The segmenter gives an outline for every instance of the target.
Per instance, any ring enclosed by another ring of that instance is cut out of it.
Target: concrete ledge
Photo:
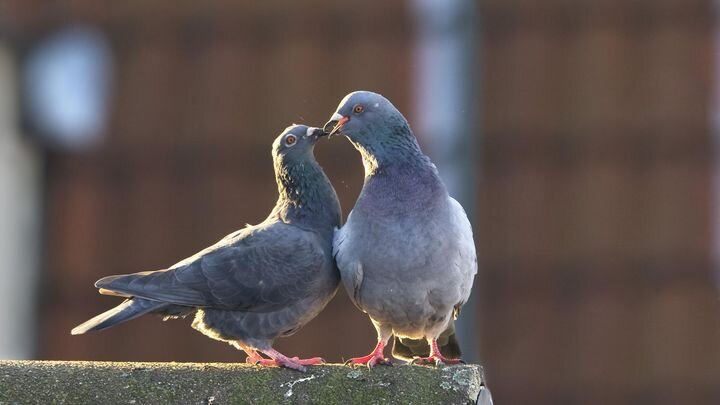
[[[356,368],[340,365],[311,366],[306,373],[277,368],[263,368],[242,364],[220,363],[203,364],[187,363],[128,363],[94,362],[16,361],[0,361],[0,405],[21,404],[265,404],[283,403],[304,404],[430,404],[474,404],[481,390],[483,375],[482,366],[469,365],[435,368],[423,366],[397,365],[392,367]]]

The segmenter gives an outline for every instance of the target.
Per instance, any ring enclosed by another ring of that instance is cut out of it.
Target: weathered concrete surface
[[[482,383],[482,368],[476,364],[437,368],[407,365],[379,366],[372,369],[335,365],[311,366],[306,373],[272,367],[259,367],[242,364],[218,363],[206,364],[184,363],[127,363],[93,362],[15,361],[0,361],[0,405],[24,404],[274,404],[278,403],[315,404],[473,404],[477,397]]]

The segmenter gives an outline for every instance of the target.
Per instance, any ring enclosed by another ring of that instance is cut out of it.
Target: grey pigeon
[[[271,347],[275,338],[292,334],[316,316],[335,295],[340,279],[332,254],[332,237],[341,220],[341,208],[334,189],[313,155],[314,145],[324,133],[320,128],[294,125],[284,130],[273,144],[272,151],[279,198],[270,215],[262,223],[236,231],[211,246],[165,270],[104,277],[94,284],[102,294],[122,296],[128,298],[122,304],[85,322],[72,330],[72,334],[105,329],[148,313],[160,314],[167,319],[196,314],[191,327],[212,338],[228,342],[248,354],[247,363],[277,365],[304,371],[304,365],[321,363],[321,358],[303,359],[286,357]],[[271,358],[265,360],[258,352]]]
[[[388,100],[379,94],[366,91],[349,93],[341,102],[325,129],[331,136],[337,133],[345,135],[361,154],[365,172],[364,186],[346,223],[334,236],[334,252],[344,285],[356,306],[369,315],[378,335],[378,344],[370,355],[351,359],[350,363],[372,365],[389,363],[384,356],[384,349],[392,335],[396,337],[393,356],[406,359],[412,356],[417,363],[458,363],[460,354],[454,334],[454,320],[469,297],[477,266],[475,247],[470,223],[461,205],[449,195],[434,164],[421,150],[405,118]],[[442,353],[438,344],[438,338],[450,349],[446,355]]]

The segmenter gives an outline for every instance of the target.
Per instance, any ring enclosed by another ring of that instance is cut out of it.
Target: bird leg
[[[447,358],[443,356],[438,347],[436,338],[430,340],[430,357],[416,357],[410,362],[413,364],[432,364],[437,365],[446,364],[451,365],[465,363],[460,359],[453,359]]]
[[[297,357],[289,358],[273,349],[263,350],[259,351],[271,358],[267,359],[261,356],[256,349],[238,341],[232,343],[232,345],[241,350],[247,353],[246,363],[265,366],[278,366],[285,367],[305,372],[305,365],[315,365],[325,363],[324,359],[317,357],[306,359],[301,359]]]
[[[347,364],[353,364],[351,365],[360,364],[367,365],[368,367],[372,367],[377,364],[386,365],[392,365],[390,361],[384,357],[384,353],[385,343],[383,340],[379,340],[376,346],[372,352],[368,355],[360,357],[352,358],[344,363]]]
[[[240,341],[235,341],[230,343],[236,348],[245,352],[247,355],[245,362],[249,364],[257,364],[263,360],[266,360],[261,356],[260,356],[254,348],[247,345]]]
[[[279,366],[297,370],[302,372],[306,371],[305,365],[317,365],[325,363],[324,359],[317,357],[306,359],[301,359],[298,357],[294,357],[290,358],[273,349],[261,350],[261,352],[271,358],[269,359],[260,358],[254,363],[256,364],[266,366]]]
[[[245,351],[248,355],[245,361],[249,364],[257,364],[263,360],[266,360],[255,351],[253,350],[251,351]]]

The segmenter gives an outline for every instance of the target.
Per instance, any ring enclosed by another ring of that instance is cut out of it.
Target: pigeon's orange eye
[[[363,112],[364,111],[364,107],[360,104],[358,104],[353,107],[353,112],[358,114]]]
[[[296,136],[292,135],[288,135],[285,139],[285,141],[286,145],[291,146],[296,143],[297,140]]]

